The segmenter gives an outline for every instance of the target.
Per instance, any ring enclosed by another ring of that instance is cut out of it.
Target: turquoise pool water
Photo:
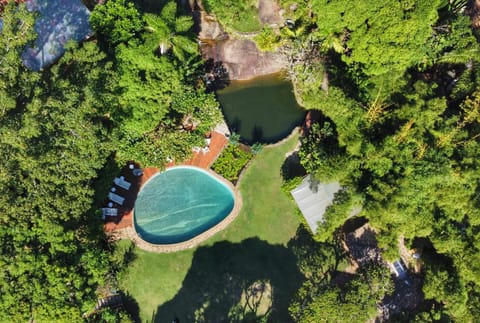
[[[170,168],[152,177],[142,188],[138,195],[134,209],[134,222],[135,228],[140,237],[146,241],[155,244],[171,244],[186,241],[198,235],[214,226],[224,219],[232,211],[234,204],[234,194],[229,187],[207,172],[198,168],[181,166]]]

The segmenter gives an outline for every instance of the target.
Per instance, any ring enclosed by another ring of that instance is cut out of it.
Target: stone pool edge
[[[227,186],[234,193],[234,205],[231,211],[224,219],[214,226],[202,233],[189,240],[183,242],[172,244],[152,244],[142,239],[137,233],[134,226],[121,229],[118,230],[114,235],[121,239],[129,239],[139,248],[146,251],[158,253],[169,253],[189,249],[197,246],[225,228],[235,220],[239,213],[243,204],[241,193],[236,188],[233,184],[215,172],[209,169],[204,169],[199,167],[179,165],[178,167],[183,167],[194,168],[206,172]]]

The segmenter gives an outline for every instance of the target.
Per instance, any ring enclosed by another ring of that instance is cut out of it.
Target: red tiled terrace
[[[119,214],[115,217],[107,217],[104,227],[105,232],[109,233],[121,229],[129,227],[133,227],[133,208],[138,192],[145,182],[159,171],[157,168],[151,167],[143,169],[143,175],[139,177],[135,177],[127,164],[118,176],[124,176],[126,181],[130,182],[132,185],[128,191],[118,188],[116,192],[125,198],[124,206],[115,205],[113,206],[118,208]],[[206,169],[210,168],[228,142],[228,139],[221,133],[213,131],[211,135],[208,153],[201,150],[198,152],[194,152],[192,158],[179,164],[180,165],[191,165]],[[164,166],[169,167],[176,165],[172,162]]]

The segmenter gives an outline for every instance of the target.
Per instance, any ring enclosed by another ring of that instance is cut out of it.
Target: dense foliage
[[[237,181],[240,174],[243,169],[252,157],[252,153],[241,149],[239,145],[230,143],[222,152],[219,157],[212,166],[213,170],[225,178],[233,182]]]
[[[305,25],[312,30],[311,34],[298,37],[289,46],[291,57],[290,73],[295,82],[300,100],[307,108],[321,110],[323,118],[302,141],[300,154],[304,167],[323,181],[340,181],[343,188],[336,196],[334,204],[328,210],[317,234],[318,240],[328,240],[354,211],[361,208],[361,213],[379,233],[377,237],[389,260],[398,258],[398,241],[404,238],[408,247],[424,250],[425,282],[423,289],[430,310],[457,321],[471,321],[478,315],[480,283],[479,232],[480,219],[478,197],[480,179],[478,170],[480,121],[479,114],[480,90],[476,75],[478,71],[478,44],[470,27],[468,18],[442,1],[356,2],[319,0],[310,2],[298,10],[310,11],[310,19],[298,18],[297,23]],[[323,314],[312,307],[312,314],[305,320],[321,319]],[[315,306],[321,300],[313,300],[310,306]],[[336,297],[335,290],[329,296]],[[440,265],[438,258],[445,260]]]
[[[377,304],[380,303],[384,296],[393,291],[393,282],[390,276],[390,272],[384,267],[371,265],[363,268],[355,277],[340,287],[330,284],[326,281],[317,282],[317,283],[308,282],[300,289],[293,301],[290,310],[293,317],[299,322],[335,321],[338,322],[343,321],[364,322],[375,319],[377,312]],[[326,246],[321,246],[321,248],[326,248]]]
[[[227,30],[232,29],[239,32],[254,32],[260,30],[262,26],[258,14],[258,5],[257,1],[249,0],[236,1],[224,0],[204,0],[202,2],[205,9],[208,13],[213,13],[219,21]]]
[[[145,26],[140,34],[116,45],[112,50],[116,63],[115,71],[118,78],[120,107],[114,118],[120,129],[120,142],[117,153],[118,160],[125,161],[133,159],[145,166],[151,165],[162,166],[168,160],[183,160],[190,156],[192,147],[201,145],[206,132],[210,131],[222,118],[218,104],[212,94],[207,94],[203,85],[196,81],[200,78],[201,64],[198,49],[189,32],[193,24],[192,17],[179,15],[175,1],[168,1],[158,14],[146,13],[142,16]],[[93,13],[98,10],[103,13],[103,5],[98,5]],[[116,22],[107,20],[111,24],[115,26]],[[124,18],[129,20],[130,12]],[[130,7],[139,14],[137,9]],[[96,30],[101,33],[102,29]]]
[[[0,40],[0,50],[4,53],[0,71],[2,110],[0,121],[0,147],[2,154],[0,177],[1,247],[0,262],[2,269],[0,283],[0,321],[80,321],[82,313],[91,310],[96,300],[96,285],[103,283],[108,269],[108,256],[102,247],[103,235],[99,229],[99,221],[93,209],[92,200],[94,193],[92,184],[111,149],[108,133],[101,116],[109,110],[109,66],[105,61],[105,55],[89,46],[78,51],[75,55],[67,54],[62,61],[48,72],[42,75],[26,70],[20,56],[26,43],[36,36],[32,33],[33,19],[23,5],[16,7],[10,3],[3,14],[4,26]]]
[[[90,23],[92,28],[96,30],[99,36],[104,37],[107,42],[111,45],[115,45],[121,42],[125,42],[131,38],[143,28],[143,23],[140,14],[134,6],[133,2],[127,2],[124,0],[112,0],[107,2],[103,5],[97,6],[90,17]]]
[[[298,321],[312,322],[328,320],[373,320],[379,302],[393,287],[384,267],[365,267],[339,288],[333,279],[339,261],[338,244],[332,239],[355,209],[376,230],[378,242],[388,260],[398,258],[399,241],[422,252],[424,302],[419,313],[407,313],[403,319],[473,321],[480,316],[480,174],[478,170],[480,155],[480,78],[478,36],[461,9],[467,1],[370,1],[318,0],[304,1],[282,0],[289,23],[278,31],[266,27],[255,38],[264,50],[282,46],[289,59],[289,74],[294,82],[298,98],[306,108],[320,110],[323,118],[304,136],[299,154],[303,167],[322,181],[339,181],[342,186],[313,240],[293,247],[305,281],[290,305],[290,314]],[[192,32],[193,18],[182,15],[174,0],[164,1],[160,10],[141,11],[134,3],[122,0],[111,0],[94,8],[90,21],[98,37],[93,41],[67,45],[67,53],[52,67],[38,73],[27,70],[22,63],[21,51],[35,39],[33,16],[21,5],[8,4],[2,13],[3,25],[0,41],[0,148],[3,158],[0,165],[0,265],[0,321],[81,321],[81,314],[91,310],[112,265],[96,210],[104,192],[93,189],[105,174],[101,173],[112,156],[118,166],[129,160],[160,167],[169,159],[181,160],[190,156],[192,147],[204,145],[204,136],[222,117],[214,96],[206,92],[200,77],[202,63]],[[241,32],[260,31],[256,1],[204,1],[205,10],[215,13],[221,22]],[[234,181],[251,156],[231,143],[212,167],[226,178]],[[106,311],[103,319],[116,320],[115,314]]]
[[[214,96],[206,93],[200,79],[201,63],[195,43],[188,32],[192,25],[191,17],[179,16],[175,2],[167,2],[162,11],[143,15],[132,3],[113,0],[96,7],[92,14],[92,26],[96,29],[98,38],[80,45],[72,43],[66,46],[67,52],[55,65],[40,72],[29,71],[23,64],[20,53],[35,39],[33,15],[27,12],[24,5],[8,4],[2,13],[3,25],[0,41],[0,148],[3,153],[0,168],[0,188],[1,236],[0,263],[2,268],[0,283],[0,321],[26,321],[47,322],[82,321],[82,314],[91,312],[100,294],[112,282],[110,273],[116,270],[111,261],[97,209],[107,193],[98,183],[113,180],[102,170],[122,167],[125,161],[134,159],[145,165],[163,166],[167,157],[182,159],[190,156],[192,147],[204,142],[204,136],[222,117]],[[92,320],[114,320],[124,314],[106,311],[92,316]],[[169,35],[170,41],[163,40],[163,35]]]

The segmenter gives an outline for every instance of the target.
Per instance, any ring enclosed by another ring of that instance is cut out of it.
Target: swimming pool
[[[143,240],[153,244],[171,244],[180,243],[191,239],[210,229],[227,217],[234,207],[234,195],[231,189],[224,183],[206,171],[195,167],[177,166],[168,169],[153,176],[142,188],[136,200],[134,210],[134,226],[137,233]]]

